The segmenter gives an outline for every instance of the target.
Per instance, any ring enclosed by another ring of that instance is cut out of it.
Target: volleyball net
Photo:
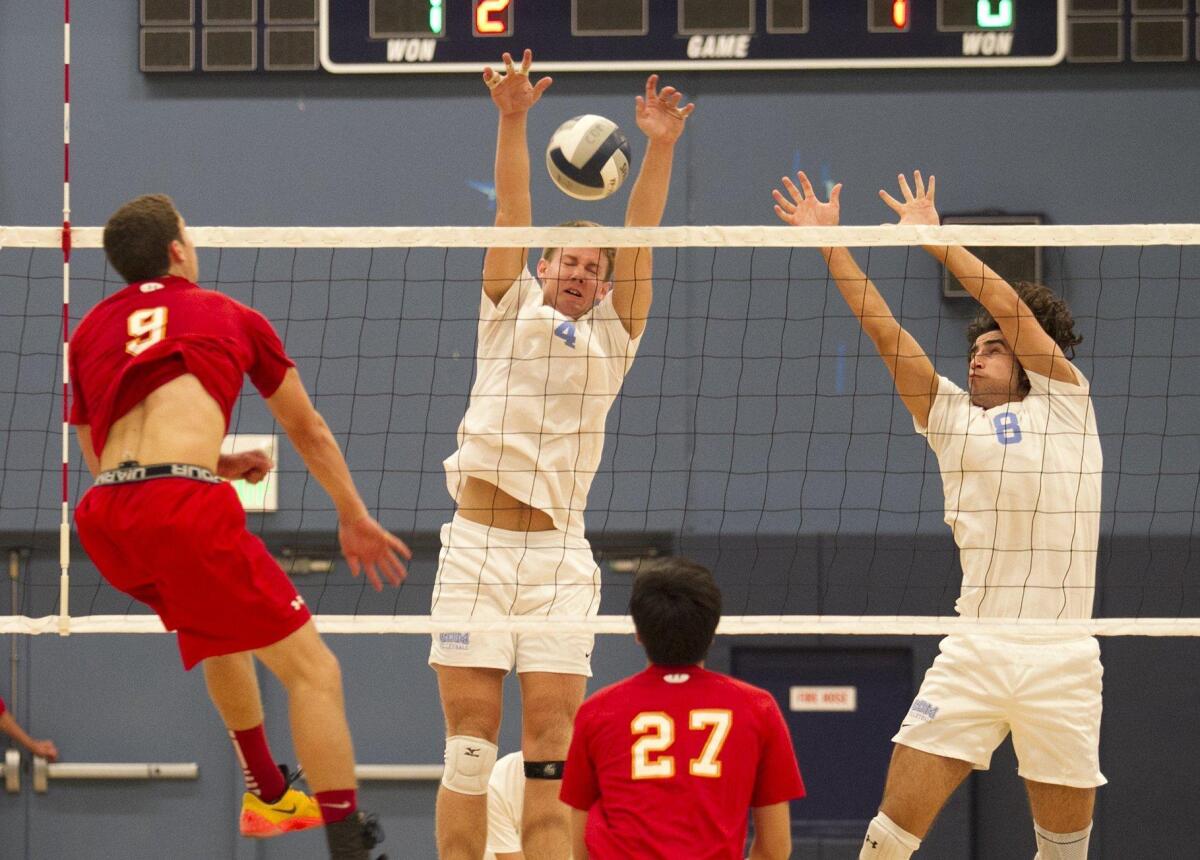
[[[604,574],[601,615],[586,622],[597,633],[630,632],[625,614],[633,572],[647,558],[681,554],[713,567],[725,597],[724,633],[932,634],[969,629],[1065,630],[1116,635],[1200,635],[1200,382],[1194,333],[1200,320],[1200,225],[1123,225],[1080,227],[965,226],[803,229],[777,227],[579,228],[190,228],[200,252],[201,283],[258,309],[275,324],[317,407],[332,427],[371,513],[415,550],[409,578],[400,588],[377,594],[350,575],[337,550],[334,507],[248,385],[229,426],[239,445],[270,447],[278,466],[263,485],[241,488],[251,524],[292,577],[324,631],[423,633],[441,629],[575,629],[582,621],[536,618],[434,622],[429,617],[441,526],[454,515],[441,462],[452,452],[474,378],[481,267],[486,247],[653,246],[654,304],[637,356],[607,419],[604,453],[587,502],[587,532]],[[897,395],[883,363],[831,280],[817,247],[847,245],[941,374],[966,387],[967,324],[979,308],[971,297],[959,297],[923,244],[1034,250],[1041,281],[1067,300],[1083,337],[1074,362],[1089,379],[1105,459],[1094,621],[970,621],[953,615],[962,575],[949,526],[938,463]],[[0,409],[5,415],[0,493],[0,530],[13,589],[0,589],[0,633],[154,632],[162,629],[154,616],[103,581],[63,522],[91,481],[73,440],[63,437],[63,319],[72,327],[97,301],[125,286],[104,261],[98,228],[75,228],[67,295],[57,228],[0,228]]]

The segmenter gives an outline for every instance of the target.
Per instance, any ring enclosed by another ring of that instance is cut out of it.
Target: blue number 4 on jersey
[[[576,328],[573,322],[568,321],[564,321],[555,328],[554,334],[565,342],[568,347],[574,348],[576,344]]]

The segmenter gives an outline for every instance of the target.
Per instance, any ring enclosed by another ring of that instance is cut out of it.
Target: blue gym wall
[[[797,167],[844,182],[843,221],[863,225],[890,219],[874,193],[914,166],[938,174],[940,209],[1037,211],[1057,223],[1196,222],[1200,85],[1193,68],[1160,67],[966,71],[666,75],[699,105],[678,152],[667,224],[770,224],[770,188]],[[136,4],[108,1],[73,8],[72,215],[75,224],[98,225],[119,203],[141,192],[168,191],[192,225],[486,224],[492,218],[485,198],[465,180],[490,181],[495,117],[475,77],[147,77],[136,71]],[[68,761],[199,761],[201,781],[175,784],[53,784],[46,796],[0,794],[0,858],[319,857],[320,837],[302,836],[269,846],[242,844],[232,835],[241,778],[199,676],[180,673],[172,641],[159,635],[19,638],[18,716],[39,736],[53,736]],[[825,327],[753,331],[750,340],[821,338],[781,384],[836,395],[830,356],[844,343],[858,399],[821,397],[821,414],[795,417],[808,427],[865,433],[847,477],[813,478],[803,499],[814,499],[805,528],[726,513],[721,507],[762,509],[768,489],[795,501],[794,488],[721,481],[717,509],[683,521],[669,511],[653,519],[654,534],[686,531],[691,550],[711,561],[757,551],[754,582],[723,571],[727,602],[738,611],[776,611],[786,581],[788,612],[869,612],[862,598],[920,546],[917,582],[898,611],[947,613],[954,593],[936,482],[920,478],[933,464],[890,395],[888,381],[835,298]],[[1114,588],[1097,603],[1102,615],[1196,614],[1192,550],[1197,374],[1150,359],[1170,337],[1184,355],[1192,331],[1174,326],[1171,314],[1197,317],[1196,251],[1182,264],[1168,252],[1111,252],[1104,260],[1048,258],[1051,275],[1085,278],[1072,298],[1085,325],[1081,364],[1095,381],[1109,467],[1124,463],[1124,487],[1106,486],[1105,581]],[[1178,857],[1200,795],[1193,724],[1200,697],[1190,673],[1200,649],[1186,639],[1105,641],[1106,703],[1102,763],[1112,783],[1100,793],[1093,858]],[[32,616],[53,612],[57,595],[56,417],[58,281],[53,254],[37,257],[32,281],[11,269],[27,259],[7,251],[1,273],[0,412],[7,413],[0,490],[0,544],[34,547],[20,610]],[[443,313],[450,322],[430,346],[427,325],[402,332],[416,354],[439,356],[436,397],[355,403],[352,417],[332,394],[323,405],[336,430],[351,432],[392,416],[437,415],[428,451],[412,440],[387,455],[422,471],[420,482],[385,492],[367,436],[351,437],[351,459],[368,494],[420,551],[406,590],[377,599],[345,580],[305,588],[325,612],[426,612],[434,551],[431,534],[449,506],[437,472],[469,384],[473,285],[407,291],[406,313]],[[61,207],[61,24],[56,3],[9,3],[0,25],[0,224],[58,223]],[[627,392],[725,390],[758,390],[762,368],[667,359],[702,340],[709,354],[740,355],[743,324],[727,330],[705,318],[770,316],[784,299],[772,285],[743,285],[749,254],[721,257],[714,286],[706,257],[686,257],[680,271],[704,283],[664,288]],[[441,757],[441,720],[424,637],[332,637],[343,663],[358,758],[364,762],[431,763]],[[1032,857],[1033,839],[1011,756],[1006,750],[947,810],[921,857]],[[323,324],[330,297],[313,290],[289,310],[277,289],[240,283],[253,259],[204,252],[204,275],[295,327],[287,340],[308,380],[316,379],[317,353],[360,335]],[[909,264],[904,312],[947,374],[962,381],[960,326],[966,308],[942,301],[930,263],[900,252],[880,255],[873,268],[893,297]],[[612,116],[633,131],[632,106],[639,75],[562,75],[530,119],[535,148],[562,118],[586,111]],[[634,440],[596,485],[616,513],[591,526],[616,533],[648,528],[638,500],[711,497],[705,481],[646,487],[613,471],[641,469],[653,453]],[[363,805],[383,813],[393,856],[432,857],[432,784],[368,784]],[[888,488],[916,518],[839,510],[837,500],[882,492],[862,465],[881,450],[869,428],[891,429],[890,464],[918,472]],[[254,523],[275,546],[323,542],[331,525],[318,492],[285,488],[284,506],[307,511]],[[581,210],[543,179],[535,153],[534,207],[540,225],[581,215],[617,224],[623,197]],[[607,636],[596,651],[596,685],[616,680],[641,665],[633,641]],[[73,576],[72,611],[127,612],[82,560]],[[362,258],[348,255],[336,302],[357,312],[389,299],[367,289]],[[1127,392],[1155,394],[1157,431],[1189,428],[1179,447],[1142,437]],[[755,255],[755,271],[820,276],[811,251]],[[824,283],[795,281],[788,318],[822,314]],[[685,425],[759,431],[760,412],[682,416]],[[98,261],[81,254],[75,308],[86,307],[105,289]],[[1148,457],[1193,470],[1191,483],[1131,478]],[[265,693],[275,745],[287,755],[283,694],[268,680]],[[698,461],[752,462],[762,452],[687,450]],[[1194,275],[1167,295],[1136,276],[1179,272]],[[606,612],[621,612],[626,580],[607,569]],[[614,420],[632,431],[644,425],[643,402],[631,399]],[[924,672],[937,643],[920,639],[914,647],[914,681]],[[353,369],[332,362],[320,370],[334,392]],[[516,747],[514,689],[500,746]],[[252,405],[238,416],[242,431],[268,430]],[[693,397],[652,418],[666,429]],[[398,262],[385,254],[370,263],[373,280]],[[712,663],[727,669],[732,643],[722,641]],[[0,695],[11,696],[7,659],[0,668]],[[831,846],[797,856],[856,856]],[[1139,587],[1155,577],[1171,587],[1168,595]],[[1150,532],[1180,537],[1149,551]],[[908,646],[909,640],[887,639],[848,644]],[[474,265],[466,252],[455,252],[455,271]],[[791,469],[800,453],[772,452]],[[1101,292],[1086,267],[1110,279]],[[0,613],[13,611],[3,586]]]

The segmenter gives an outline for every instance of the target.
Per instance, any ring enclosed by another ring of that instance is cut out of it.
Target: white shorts
[[[1039,782],[1083,788],[1097,787],[1108,782],[1099,769],[1099,739],[1102,704],[1102,672],[1096,638],[1028,639],[973,635],[950,635],[940,642],[940,653],[926,675],[917,696],[893,741],[928,753],[970,762],[976,769],[987,770],[993,751],[1011,731],[1020,777]]]
[[[465,617],[481,619],[514,616],[593,616],[599,611],[601,575],[587,540],[558,530],[517,532],[488,527],[457,516],[441,529],[441,549],[431,611],[432,618]],[[429,664],[439,665],[569,674],[590,677],[594,634],[477,633],[465,631],[433,634]]]

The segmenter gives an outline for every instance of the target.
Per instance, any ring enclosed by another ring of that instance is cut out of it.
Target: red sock
[[[349,818],[357,811],[357,793],[355,789],[341,789],[314,793],[314,797],[319,805],[325,825]]]
[[[243,770],[247,790],[269,803],[279,799],[284,793],[286,789],[284,778],[270,751],[263,725],[261,724],[253,728],[229,732]]]

